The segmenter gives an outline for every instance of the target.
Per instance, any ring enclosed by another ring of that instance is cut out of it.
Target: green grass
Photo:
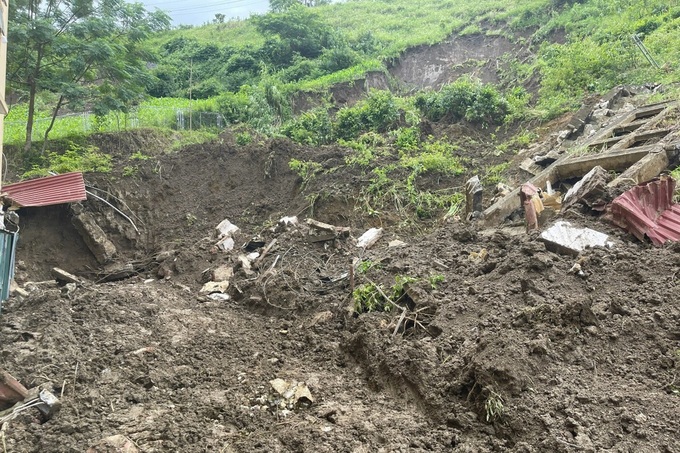
[[[60,139],[85,135],[95,132],[116,132],[129,129],[154,127],[177,129],[177,110],[183,110],[185,114],[185,129],[189,129],[188,113],[190,108],[192,112],[196,112],[194,118],[195,128],[200,129],[200,112],[204,112],[204,122],[208,123],[215,118],[213,113],[216,109],[215,99],[189,101],[181,98],[155,98],[141,104],[132,112],[128,114],[120,113],[111,113],[102,118],[98,118],[94,115],[85,113],[77,114],[67,114],[57,117],[53,129],[50,134],[49,139]],[[27,110],[26,105],[17,105],[12,108],[5,121],[4,144],[20,144],[24,142],[27,117]],[[44,132],[51,122],[49,109],[43,109],[36,112],[36,119],[33,132],[33,139],[37,141],[42,140]]]

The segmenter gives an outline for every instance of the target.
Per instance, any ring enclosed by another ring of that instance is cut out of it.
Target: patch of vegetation
[[[431,275],[428,279],[431,289],[436,290],[439,285],[445,281],[445,279],[444,275],[440,274],[433,274],[435,275]]]
[[[322,170],[322,166],[318,163],[313,161],[303,161],[296,159],[291,159],[289,162],[289,168],[296,173],[302,180],[302,188],[304,189],[313,178]]]
[[[453,83],[446,85],[438,92],[427,91],[416,96],[415,105],[425,117],[433,121],[439,121],[443,120],[451,122],[459,121],[464,119],[470,122],[485,125],[502,124],[510,111],[510,104],[493,85],[484,84],[475,79],[465,77],[459,79]]]
[[[304,113],[295,118],[291,121],[283,125],[281,132],[286,136],[297,142],[309,145],[321,145],[330,144],[334,139],[333,128],[333,124],[327,109],[321,108],[317,108]]]
[[[504,401],[501,395],[492,389],[488,389],[487,392],[488,394],[484,404],[484,407],[486,415],[486,422],[494,422],[498,420],[505,414],[505,410]]]
[[[245,131],[246,132],[241,132],[237,134],[236,135],[236,143],[241,146],[244,146],[249,144],[253,141],[253,137],[252,136],[249,132]]]
[[[380,267],[380,264],[372,261],[373,260],[366,259],[368,260],[362,260],[361,262],[357,264],[356,269],[357,273],[360,274],[365,274],[370,270],[376,268],[376,269]]]
[[[33,165],[33,168],[22,175],[22,179],[27,179],[48,176],[53,173],[60,174],[72,172],[89,172],[108,173],[112,170],[111,161],[111,156],[100,152],[98,148],[94,146],[82,146],[75,143],[71,142],[67,151],[62,154],[54,152],[48,152],[41,165]]]
[[[418,280],[410,276],[396,275],[394,285],[386,292],[382,286],[371,282],[360,285],[354,289],[352,296],[354,308],[355,312],[359,314],[363,313],[381,311],[387,312],[391,311],[395,306],[384,297],[389,293],[391,302],[398,304],[405,294],[405,286]]]
[[[371,283],[368,283],[357,286],[354,290],[352,294],[354,310],[358,314],[371,312],[382,311],[388,312],[394,307],[386,301],[381,292],[375,284]]]
[[[510,162],[506,162],[494,166],[488,167],[485,175],[482,179],[483,183],[489,185],[495,185],[505,181],[504,174],[510,166]]]
[[[335,130],[335,134],[339,139],[350,140],[357,138],[360,134],[371,131],[379,133],[383,133],[395,127],[400,117],[399,110],[396,99],[391,92],[374,90],[369,95],[365,100],[358,103],[355,106],[342,108],[336,115]]]

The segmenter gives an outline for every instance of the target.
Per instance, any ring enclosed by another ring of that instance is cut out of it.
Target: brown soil
[[[164,154],[172,139],[142,132],[94,137],[95,144],[115,157],[117,168],[113,174],[88,176],[88,186],[131,218],[135,226],[94,198],[83,204],[119,249],[114,266],[132,264],[138,274],[120,281],[100,282],[108,271],[98,264],[72,225],[69,206],[20,210],[22,224],[17,281],[30,294],[12,297],[4,306],[0,322],[0,366],[28,387],[45,386],[60,398],[63,408],[46,422],[33,409],[8,422],[0,433],[4,452],[82,452],[111,435],[125,435],[143,452],[573,452],[679,452],[680,308],[677,303],[680,245],[654,248],[596,218],[577,213],[567,215],[572,222],[612,234],[615,248],[590,250],[581,257],[584,277],[569,272],[577,258],[550,253],[535,235],[526,235],[521,227],[484,230],[457,220],[405,224],[397,212],[387,210],[379,216],[369,216],[360,208],[359,190],[369,176],[343,164],[347,150],[338,147],[306,148],[286,140],[257,138],[250,146],[237,146],[229,133],[209,144],[191,146],[175,154]],[[456,76],[456,67],[478,59],[481,78],[495,79],[498,58],[519,48],[504,38],[471,36],[448,44],[447,50],[424,49],[430,63],[412,62],[408,53],[392,70],[402,81],[421,86],[414,68],[431,68],[421,74],[436,86]],[[479,171],[508,159],[497,154],[490,132],[462,126],[425,125],[424,134],[459,138],[466,167]],[[401,320],[401,311],[353,314],[351,288],[372,281],[389,293],[398,276],[418,279],[407,288],[409,316]],[[243,245],[255,238],[274,247],[250,272],[237,268],[228,291],[230,301],[216,301],[199,293],[201,286],[221,265],[236,266]],[[269,404],[271,379],[306,382],[314,401],[288,412]],[[306,217],[351,228],[352,237],[310,243]],[[232,253],[215,249],[214,227],[226,217],[241,228]],[[306,185],[287,165],[291,158],[317,161],[328,172]],[[362,252],[353,240],[372,226],[383,226],[386,235],[372,248]],[[84,278],[83,284],[58,286],[49,273],[55,265]],[[459,187],[471,174],[423,180],[431,189]],[[274,227],[282,216],[299,215],[302,225],[287,230]],[[357,258],[375,264],[366,274],[346,275]],[[153,158],[131,163],[125,156],[139,151]],[[539,135],[545,140],[565,122],[564,118]],[[139,167],[135,175],[123,176],[125,166]],[[407,242],[403,247],[388,247],[394,238]],[[335,96],[360,96],[348,88]],[[489,253],[487,259],[472,259],[483,249]]]
[[[285,232],[271,228],[282,215],[310,215],[309,201],[300,190],[301,181],[286,165],[291,158],[314,159],[331,169],[344,161],[341,148],[306,149],[281,139],[238,148],[227,134],[219,141],[143,162],[136,177],[92,177],[89,183],[124,201],[141,231],[138,236],[126,221],[95,200],[85,203],[119,248],[119,262],[147,262],[140,275],[118,282],[94,284],[96,265],[68,221],[69,212],[64,207],[24,211],[18,280],[31,294],[13,298],[4,306],[1,323],[2,366],[27,386],[45,385],[62,398],[63,409],[44,424],[31,411],[9,423],[4,434],[7,451],[80,452],[115,433],[129,437],[141,451],[307,452],[438,451],[473,452],[680,451],[677,417],[680,412],[677,377],[680,360],[680,310],[677,303],[680,246],[654,249],[601,222],[574,216],[572,220],[614,235],[616,248],[586,252],[585,278],[568,272],[576,259],[551,253],[536,238],[511,229],[481,231],[457,222],[440,225],[430,233],[415,237],[382,218],[386,234],[373,249],[361,253],[351,238],[309,244],[305,225]],[[207,270],[236,262],[239,252],[215,252],[212,229],[225,217],[241,227],[238,246],[254,236],[277,243],[252,275],[238,269],[229,291],[232,300],[219,302],[197,294]],[[399,323],[400,311],[352,315],[348,272],[355,256],[379,264],[355,280],[356,286],[370,279],[388,289],[398,275],[418,278],[410,289],[410,307],[419,317]],[[351,227],[354,237],[376,222],[352,209],[360,175],[347,168],[319,182],[328,194],[314,206],[313,218]],[[306,382],[313,396],[313,404],[285,414],[262,403],[274,378]],[[80,286],[26,283],[49,278],[49,268],[56,265],[90,279]],[[477,263],[469,255],[484,248],[490,255]],[[503,407],[496,418],[486,409],[488,401]],[[409,245],[389,249],[387,243],[398,237]],[[443,283],[429,284],[434,276],[443,276]]]

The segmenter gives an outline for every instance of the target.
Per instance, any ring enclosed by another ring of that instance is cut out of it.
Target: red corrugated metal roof
[[[615,223],[626,229],[642,241],[646,235],[656,245],[661,245],[668,241],[680,241],[680,205],[673,203],[673,196],[677,182],[672,177],[662,177],[648,183],[636,186],[618,197],[613,201],[611,209]]]
[[[79,172],[73,172],[59,175],[19,182],[2,187],[2,193],[16,205],[20,207],[34,207],[75,202],[87,199],[84,182],[83,174]]]

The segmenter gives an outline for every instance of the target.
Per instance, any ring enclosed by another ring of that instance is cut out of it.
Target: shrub
[[[281,130],[283,134],[295,141],[310,145],[318,145],[329,144],[334,140],[332,122],[327,110],[320,108],[306,112],[284,125]]]
[[[418,148],[420,144],[420,132],[419,128],[415,127],[408,128],[400,128],[395,131],[395,145],[399,150],[408,151],[414,150]]]
[[[100,152],[96,146],[89,146],[83,147],[77,144],[71,142],[68,149],[65,153],[61,154],[54,152],[49,152],[46,157],[44,166],[40,166],[34,165],[32,169],[24,173],[21,178],[26,179],[47,176],[51,173],[55,173],[60,174],[78,171],[83,172],[98,172],[107,173],[111,171],[111,156]]]
[[[353,107],[346,107],[340,110],[336,116],[336,136],[343,139],[348,140],[355,138],[362,132],[366,132],[370,131],[382,133],[394,127],[398,122],[400,115],[400,111],[396,101],[391,92],[374,90],[370,93],[368,98]]]
[[[509,106],[507,101],[494,86],[483,84],[479,81],[468,78],[461,78],[455,82],[445,86],[438,92],[425,92],[416,96],[415,105],[425,117],[433,121],[440,121],[444,119],[453,122],[465,119],[473,123],[479,123],[485,125],[502,123],[509,111]]]

